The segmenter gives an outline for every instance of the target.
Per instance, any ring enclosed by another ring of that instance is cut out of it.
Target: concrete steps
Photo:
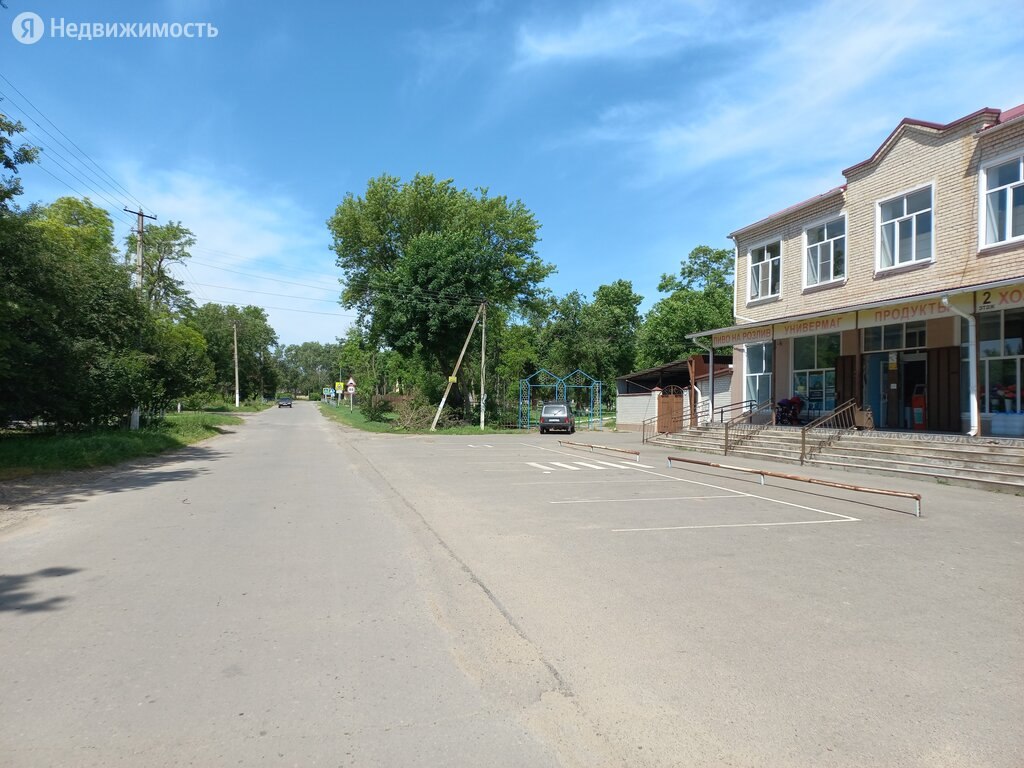
[[[851,431],[829,445],[812,447],[804,466],[819,466],[893,476],[915,476],[943,483],[973,487],[1024,495],[1024,441],[1007,438],[972,438],[960,435],[921,434]],[[800,464],[800,428],[775,426],[764,429],[729,449],[729,455],[750,457],[795,464]],[[724,430],[720,424],[671,435],[658,436],[651,442],[662,446],[719,455],[723,454]]]

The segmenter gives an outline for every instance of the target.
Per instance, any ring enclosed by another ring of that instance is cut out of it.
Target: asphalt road
[[[910,502],[771,482],[766,489],[739,473],[664,466],[665,452],[639,446],[635,435],[575,435],[573,440],[641,450],[641,457],[560,445],[556,436],[398,437],[350,432],[324,420],[310,403],[252,416],[243,427],[180,454],[45,490],[16,509],[24,519],[0,535],[0,764],[7,766],[721,766],[1021,766],[1024,760],[1024,502],[1018,497],[878,477],[878,486],[924,491],[924,519],[909,516]],[[840,472],[841,480],[872,480]]]

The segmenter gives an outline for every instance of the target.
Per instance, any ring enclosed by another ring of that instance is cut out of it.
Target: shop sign
[[[856,329],[856,314],[852,312],[810,319],[789,321],[775,324],[774,329],[774,338],[779,339],[818,335]]]
[[[1024,307],[1024,283],[1000,288],[996,288],[977,291],[975,295],[976,311],[980,313]]]
[[[863,310],[858,313],[859,325],[862,328],[935,319],[955,316],[950,308],[943,305],[939,298],[929,300]],[[958,295],[950,298],[950,303],[967,313],[972,312],[971,299],[969,295]]]
[[[773,329],[771,325],[725,331],[712,335],[712,347],[718,347],[735,346],[745,344],[753,344],[769,342],[773,340]]]

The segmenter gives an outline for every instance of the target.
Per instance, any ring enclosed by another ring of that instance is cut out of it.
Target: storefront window
[[[986,313],[981,315],[979,323],[981,358],[979,375],[982,381],[982,411],[993,415],[993,434],[1000,434],[995,417],[1007,414],[1023,414],[1024,408],[1020,389],[1024,356],[1024,308]],[[1018,426],[1007,424],[1006,428],[1016,430]],[[1005,419],[999,418],[998,423],[1002,424]]]
[[[745,392],[746,399],[754,401],[759,404],[771,400],[771,384],[773,353],[773,347],[771,343],[756,345],[747,345],[745,357],[746,361]]]
[[[891,351],[906,349],[918,349],[926,347],[926,323],[922,321],[907,323],[899,323],[865,328],[863,332],[863,352]]]
[[[981,315],[978,325],[979,349],[981,358],[995,357],[1001,355],[1002,317],[1003,312],[989,312]]]
[[[825,334],[823,335],[795,338],[793,344],[793,393],[799,395],[805,401],[808,413],[815,415],[835,408],[835,366],[840,350],[840,334]]]

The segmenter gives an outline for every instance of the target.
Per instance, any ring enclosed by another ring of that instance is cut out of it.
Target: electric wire
[[[132,194],[69,137],[13,83],[0,72],[0,77],[28,104],[62,136],[105,177],[118,189],[139,205],[140,209],[152,213],[148,208]],[[19,106],[22,112],[32,119],[25,109]],[[5,98],[10,99],[5,93]],[[38,121],[32,120],[38,125]]]

